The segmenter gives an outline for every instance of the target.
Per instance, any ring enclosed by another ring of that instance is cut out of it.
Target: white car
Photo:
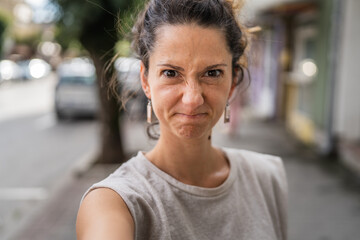
[[[99,98],[96,80],[95,68],[91,60],[84,58],[75,58],[62,63],[58,68],[57,72],[59,80],[56,87],[55,94],[55,110],[58,120],[71,117],[88,116],[96,116],[99,109]]]
[[[119,94],[123,96],[128,96],[128,100],[125,105],[126,113],[133,119],[141,120],[146,119],[146,114],[147,98],[141,88],[140,77],[140,60],[133,58],[120,57],[115,61],[114,65],[117,72],[117,77],[119,84]]]
[[[117,77],[122,90],[122,92],[135,92],[139,91],[140,88],[141,90],[140,79],[140,60],[133,58],[120,57],[115,61],[114,65],[117,72]]]

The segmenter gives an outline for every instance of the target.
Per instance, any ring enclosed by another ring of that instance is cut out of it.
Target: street
[[[36,79],[26,82],[7,83],[0,86],[0,189],[0,239],[5,239],[8,234],[16,232],[31,214],[45,202],[60,180],[83,155],[96,150],[98,126],[97,121],[89,119],[65,121],[58,123],[53,112],[53,93],[56,80],[54,74],[44,79]]]
[[[30,104],[32,98],[28,94],[25,100],[34,113],[21,114],[7,109],[7,117],[3,116],[0,122],[0,151],[1,155],[0,182],[0,239],[50,239],[54,240],[75,239],[75,223],[78,206],[82,195],[91,184],[100,180],[116,169],[117,165],[95,165],[79,176],[68,174],[77,160],[97,148],[98,123],[92,120],[66,121],[60,124],[56,121],[52,112],[52,94],[48,92],[54,84],[54,79],[44,80],[41,88],[37,82],[28,82],[28,87],[34,95],[33,104]],[[321,159],[307,148],[295,141],[281,123],[260,121],[252,118],[250,113],[244,112],[242,122],[235,134],[229,135],[228,126],[220,122],[215,126],[212,139],[215,145],[240,148],[282,156],[287,173],[289,189],[288,235],[290,240],[357,240],[360,235],[360,188],[335,161]],[[156,143],[148,139],[145,134],[146,123],[124,119],[123,123],[124,137],[124,147],[129,154],[140,149],[147,150]],[[5,90],[10,99],[9,88],[0,89],[0,95]],[[4,105],[4,99],[0,97],[0,106]],[[16,98],[19,105],[23,102]],[[41,101],[41,95],[46,104]]]
[[[287,240],[360,240],[360,106],[360,69],[357,62],[360,55],[360,0],[271,0],[177,1],[155,0],[144,1],[118,0],[75,1],[71,0],[0,0],[0,240],[61,240],[76,239],[76,220],[82,198],[89,187],[107,177],[139,151],[148,152],[157,144],[156,138],[161,135],[161,145],[148,155],[157,166],[179,180],[186,180],[213,186],[227,177],[231,164],[225,165],[226,156],[214,155],[215,151],[209,146],[240,149],[278,156],[283,160],[288,188],[287,225],[282,221],[275,222],[278,205],[287,202],[280,198],[275,175],[264,185],[262,175],[257,187],[273,186],[269,194],[264,190],[259,195],[268,202],[261,205],[268,210],[276,230],[287,228]],[[219,214],[208,223],[227,231],[229,219],[222,221]],[[195,164],[187,165],[193,149],[208,150],[209,155],[196,152]],[[256,222],[266,223],[266,214],[247,224],[257,232]],[[251,202],[262,198],[247,196],[242,192],[237,202],[248,197]],[[273,170],[264,161],[264,178]],[[191,141],[176,137],[176,133],[191,136]],[[258,209],[245,205],[244,211],[253,211],[253,217]],[[268,240],[269,236],[246,240]],[[131,189],[125,189],[132,201]],[[113,111],[117,106],[121,109],[120,113]],[[215,122],[222,111],[224,116]],[[161,133],[158,119],[162,120]],[[212,239],[215,235],[203,234]],[[83,116],[75,119],[70,116]]]

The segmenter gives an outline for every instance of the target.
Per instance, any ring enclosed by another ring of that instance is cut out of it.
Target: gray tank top
[[[210,239],[279,240],[286,239],[287,219],[286,220],[287,187],[286,178],[281,159],[278,157],[242,150],[222,148],[230,162],[230,174],[224,183],[215,188],[204,188],[185,184],[178,181],[152,164],[141,152],[120,167],[112,174],[102,181],[93,185],[84,196],[91,190],[97,188],[109,188],[118,193],[127,205],[135,223],[135,239],[158,240],[201,240]]]

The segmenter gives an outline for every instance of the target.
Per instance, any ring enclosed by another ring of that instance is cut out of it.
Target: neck
[[[202,138],[192,139],[184,139],[171,135],[162,134],[158,142],[153,150],[146,154],[146,157],[160,169],[182,182],[187,184],[206,187],[215,187],[221,184],[226,179],[229,170],[229,166],[221,151],[211,146],[211,133],[210,133]]]

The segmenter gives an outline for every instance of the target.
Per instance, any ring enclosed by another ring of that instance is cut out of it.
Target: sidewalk
[[[118,167],[115,165],[95,165],[82,175],[70,174],[61,184],[61,185],[53,196],[49,199],[47,203],[28,223],[23,230],[20,231],[17,236],[9,239],[34,240],[65,240],[76,239],[75,225],[77,212],[81,198],[83,194],[91,184],[96,182],[102,179],[114,171]]]
[[[226,126],[221,123],[215,127],[212,139],[215,145],[240,148],[278,155],[283,158],[289,182],[289,240],[338,239],[357,239],[360,234],[359,224],[360,220],[360,190],[355,187],[349,188],[335,165],[320,160],[314,155],[291,138],[280,123],[244,120],[241,127],[236,134],[229,136],[226,132]],[[82,195],[91,184],[107,176],[119,166],[115,165],[95,165],[81,174],[75,173],[69,174],[62,183],[58,190],[49,200],[46,206],[39,211],[29,223],[13,240],[50,240],[76,239],[75,224],[77,211]],[[129,121],[124,128],[127,141],[127,150],[133,152],[137,149],[148,149],[155,143],[146,139],[144,125]]]
[[[338,144],[339,151],[343,164],[349,168],[353,173],[357,175],[360,180],[360,142],[350,141],[340,141],[339,146]]]

